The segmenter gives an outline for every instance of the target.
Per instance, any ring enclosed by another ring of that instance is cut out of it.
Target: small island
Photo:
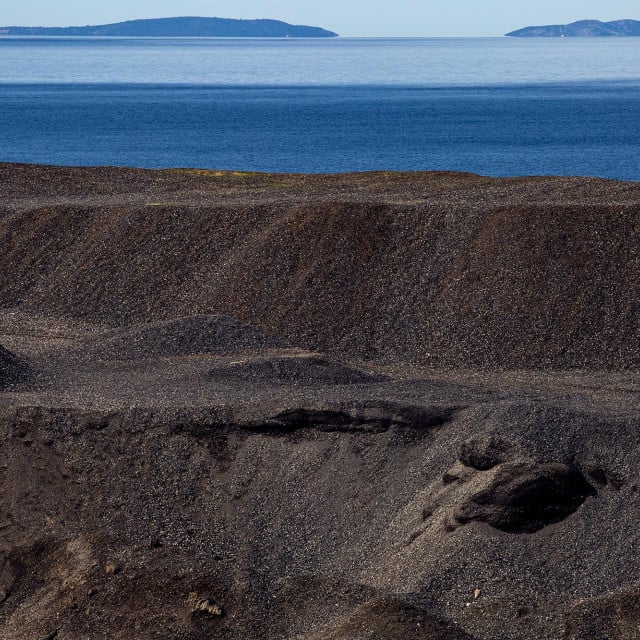
[[[92,26],[66,27],[22,27],[14,26],[0,27],[0,35],[7,36],[122,37],[244,37],[263,38],[267,37],[284,38],[290,37],[306,38],[335,37],[339,34],[318,27],[302,25],[292,25],[282,21],[266,19],[247,20],[212,17],[176,17],[168,18],[134,20],[111,24]]]
[[[640,36],[640,21],[632,20],[620,20],[608,22],[603,22],[595,20],[582,20],[570,24],[562,25],[530,26],[504,34],[510,37],[636,37]]]

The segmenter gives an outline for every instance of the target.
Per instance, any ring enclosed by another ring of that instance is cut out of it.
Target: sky
[[[566,23],[585,18],[608,20],[627,18],[640,20],[640,2],[636,0],[526,0],[522,2],[511,0],[442,0],[438,2],[425,0],[134,0],[56,0],[3,1],[0,6],[0,26],[63,26],[107,23],[140,18],[182,16],[211,16],[241,18],[274,18],[297,24],[308,24],[331,29],[343,36],[378,37],[496,36],[521,27],[532,25]]]

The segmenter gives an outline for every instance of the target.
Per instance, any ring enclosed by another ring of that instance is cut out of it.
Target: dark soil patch
[[[0,345],[0,390],[7,390],[18,387],[21,387],[33,379],[33,373],[27,363]]]
[[[595,495],[595,490],[578,470],[568,465],[558,464],[505,464],[498,471],[489,488],[475,495],[461,507],[455,519],[464,524],[473,521],[486,522],[497,529],[514,534],[533,533],[567,518],[577,510],[589,496]]]

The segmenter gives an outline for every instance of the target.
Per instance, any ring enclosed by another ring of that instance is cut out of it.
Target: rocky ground
[[[548,178],[496,180],[461,174],[365,174],[349,176],[276,176],[180,170],[155,172],[0,165],[0,345],[0,638],[9,640],[126,638],[184,640],[263,638],[267,640],[428,639],[635,639],[640,637],[640,464],[639,185],[595,180]]]

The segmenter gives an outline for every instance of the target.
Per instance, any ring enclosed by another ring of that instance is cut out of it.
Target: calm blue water
[[[65,164],[165,167],[181,166],[270,171],[332,172],[377,169],[429,170],[454,169],[499,176],[537,174],[591,175],[640,181],[640,39],[549,40],[483,39],[190,40],[0,38],[0,160]]]

